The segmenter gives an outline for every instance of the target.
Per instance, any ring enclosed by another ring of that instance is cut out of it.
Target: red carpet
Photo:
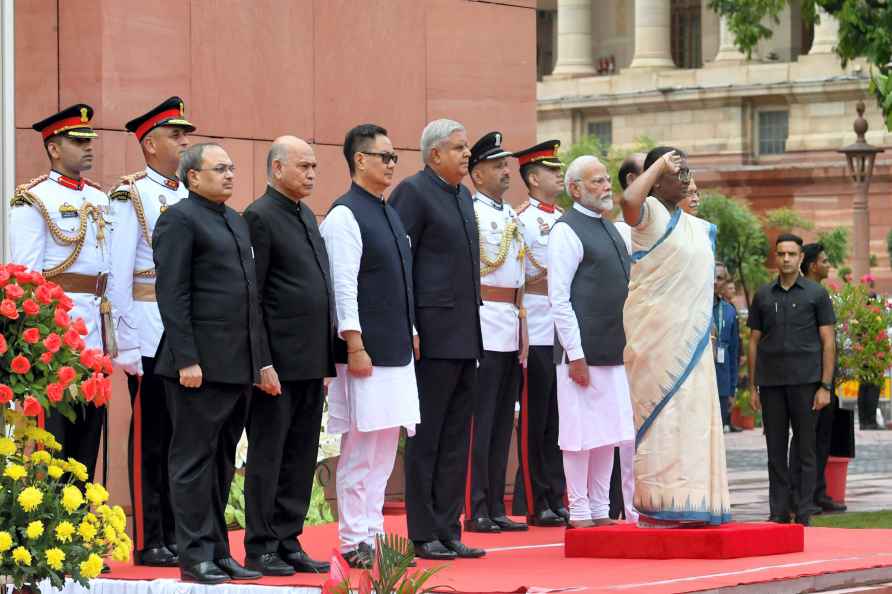
[[[782,525],[773,523],[731,523],[724,526],[681,529],[647,529],[628,524],[591,528],[566,530],[564,554],[568,557],[646,559],[729,559],[803,552],[804,548],[804,528],[797,524]]]
[[[466,534],[465,543],[486,548],[489,554],[483,559],[441,563],[419,560],[419,569],[437,565],[447,565],[446,569],[438,573],[429,584],[449,586],[459,593],[498,592],[541,592],[570,588],[585,588],[585,593],[646,593],[687,592],[836,572],[882,567],[892,568],[892,530],[852,530],[812,528],[805,529],[805,551],[801,553],[749,558],[708,560],[700,559],[657,560],[568,558],[564,556],[564,530],[560,528],[531,528],[529,532],[507,533],[496,535]],[[307,529],[301,540],[305,549],[316,558],[326,558],[337,541],[337,524],[328,524]],[[137,567],[111,562],[112,572],[102,577],[110,579],[143,580],[178,577],[178,570]],[[321,586],[325,577],[299,574],[286,578],[265,578],[258,583],[273,586]],[[400,516],[387,516],[385,520],[387,530],[405,535],[405,519]],[[232,533],[232,552],[237,559],[243,559],[242,532]]]

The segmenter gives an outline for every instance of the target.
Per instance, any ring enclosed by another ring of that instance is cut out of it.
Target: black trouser
[[[54,435],[57,441],[63,446],[57,457],[62,459],[73,458],[86,466],[90,482],[94,480],[95,472],[102,434],[107,412],[107,407],[97,407],[89,402],[80,407],[73,407],[77,417],[75,421],[71,422],[60,413],[54,412],[47,414],[45,421],[45,429]]]
[[[518,455],[519,465],[516,478],[512,510],[513,515],[530,515],[550,509],[555,510],[564,506],[563,498],[566,489],[563,471],[562,454],[557,444],[559,427],[556,385],[556,369],[553,360],[553,346],[530,346],[528,359],[526,401],[521,396],[521,406],[518,427]],[[526,493],[527,480],[533,489],[531,494]]]
[[[250,385],[206,382],[196,389],[182,387],[177,379],[163,378],[173,427],[169,458],[169,479],[176,526],[177,543],[181,568],[230,556],[228,538],[224,513],[234,472],[236,448],[244,428]]]
[[[815,452],[816,462],[815,466],[816,470],[815,486],[812,500],[817,503],[821,500],[827,499],[825,471],[831,448],[833,427],[835,414],[839,407],[839,401],[835,393],[831,398],[831,403],[817,412]],[[799,457],[797,440],[793,439],[790,443],[790,452],[789,456],[790,464],[791,482],[793,493],[794,502],[798,502],[800,497],[801,469],[801,463]]]
[[[168,463],[172,427],[162,378],[154,374],[154,358],[142,357],[143,376],[127,375],[132,411],[128,448],[129,476],[133,514],[133,534],[134,550],[138,552],[150,548],[156,548],[176,541],[173,511],[170,498]]]
[[[793,493],[788,465],[788,450],[789,430],[792,425],[793,439],[798,443],[798,456],[801,468],[796,514],[801,517],[808,517],[811,512],[816,476],[815,429],[817,414],[812,409],[818,383],[785,386],[760,386],[760,397],[768,457],[770,514],[774,517],[786,517],[791,510]]]
[[[460,522],[467,470],[470,423],[476,389],[477,377],[476,359],[431,359],[421,358],[415,365],[419,394],[421,421],[417,426],[415,435],[407,440],[405,456],[406,476],[406,507],[409,538],[417,543],[435,540],[458,540],[461,536]]]
[[[730,427],[731,423],[731,402],[733,394],[727,395],[719,395],[721,417],[723,426]]]
[[[282,395],[271,396],[255,388],[250,402],[247,425],[249,443],[245,483],[246,517],[245,549],[249,557],[256,557],[269,552],[295,553],[301,550],[297,538],[301,534],[310,503],[319,440],[323,403],[323,379],[282,382]]]
[[[485,351],[478,372],[478,386],[473,415],[471,442],[471,466],[468,478],[469,484],[465,506],[465,519],[469,520],[481,517],[497,517],[506,515],[504,501],[507,466],[512,432],[514,428],[514,416],[520,385],[521,369],[516,351],[508,352]]]
[[[863,429],[868,428],[877,428],[876,413],[878,403],[881,389],[880,385],[860,383],[859,387],[859,391],[857,404],[859,420],[859,428]]]
[[[613,464],[610,481],[609,496],[609,510],[608,514],[610,519],[618,519],[625,516],[625,507],[622,486],[622,465],[619,448],[615,446],[613,457]]]

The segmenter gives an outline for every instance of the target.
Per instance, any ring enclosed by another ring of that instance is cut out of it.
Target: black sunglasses
[[[372,155],[380,157],[384,165],[390,164],[391,162],[395,164],[399,162],[398,161],[399,155],[395,153],[375,152],[359,151],[363,154],[368,155]]]

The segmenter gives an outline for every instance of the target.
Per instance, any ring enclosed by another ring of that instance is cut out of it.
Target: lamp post
[[[869,273],[869,249],[870,235],[868,198],[870,182],[873,174],[876,155],[885,151],[866,142],[865,135],[868,129],[868,123],[864,117],[865,106],[863,101],[859,101],[856,107],[858,115],[854,122],[853,128],[857,137],[856,142],[840,150],[847,158],[847,173],[855,185],[855,192],[853,202],[853,220],[854,224],[853,235],[854,245],[853,278],[858,279]]]

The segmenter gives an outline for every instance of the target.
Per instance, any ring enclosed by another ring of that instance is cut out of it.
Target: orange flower
[[[82,317],[78,317],[73,321],[72,327],[78,334],[82,336],[87,336],[88,332],[86,325]]]
[[[43,364],[48,365],[52,361],[53,357],[53,353],[49,351],[47,351],[42,354],[41,355],[39,359]]]
[[[28,328],[22,333],[22,337],[25,342],[29,344],[36,344],[40,339],[40,332],[38,328]]]
[[[59,369],[58,374],[58,378],[60,383],[64,386],[69,385],[76,377],[76,371],[72,367],[68,366],[64,366]]]
[[[11,364],[11,369],[14,373],[19,374],[26,374],[31,368],[31,364],[27,358],[21,355],[18,355],[12,359]]]
[[[70,323],[69,317],[65,310],[61,308],[56,308],[54,316],[54,321],[56,325],[64,329],[67,329]]]
[[[58,351],[62,344],[62,340],[60,336],[56,333],[51,333],[44,339],[43,344],[48,352],[55,353]]]
[[[38,314],[40,310],[40,306],[32,299],[26,299],[22,304],[25,314],[29,316],[33,316]]]
[[[52,402],[59,402],[62,400],[64,387],[59,383],[52,383],[47,386],[47,398]]]
[[[18,310],[15,304],[12,300],[7,299],[3,299],[0,303],[0,314],[10,319],[14,320],[19,318]]]
[[[0,384],[0,404],[5,404],[11,401],[14,395],[13,391],[8,385],[4,384]]]
[[[0,335],[0,355],[2,355],[6,353],[8,349],[8,346],[5,338],[6,337],[1,334]]]
[[[24,295],[24,291],[20,285],[16,284],[7,284],[4,288],[5,293],[8,298],[14,300],[18,300]]]
[[[23,411],[26,416],[38,416],[43,409],[40,403],[37,399],[30,395],[24,399],[23,404]]]

